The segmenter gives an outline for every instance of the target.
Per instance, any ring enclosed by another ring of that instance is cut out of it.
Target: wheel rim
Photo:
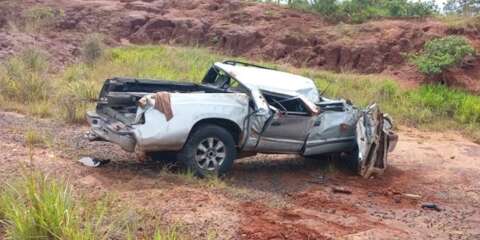
[[[216,170],[222,164],[225,159],[226,155],[226,150],[225,145],[220,139],[213,137],[208,137],[199,143],[196,150],[195,159],[198,164],[200,168],[211,171]]]

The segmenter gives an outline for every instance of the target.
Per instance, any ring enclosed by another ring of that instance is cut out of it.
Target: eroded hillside
[[[108,0],[97,1],[75,0],[44,0],[32,1],[28,0],[19,4],[2,2],[3,18],[0,23],[3,30],[0,34],[0,57],[3,58],[27,46],[36,45],[40,48],[47,49],[51,56],[60,64],[73,61],[79,53],[79,45],[87,33],[101,32],[105,35],[109,44],[114,45],[134,43],[141,44],[152,44],[163,43],[200,46],[206,46],[225,53],[275,61],[296,65],[339,71],[353,71],[363,73],[386,73],[405,83],[415,84],[426,80],[408,63],[406,55],[421,49],[425,41],[437,37],[452,34],[466,35],[475,47],[480,44],[476,39],[479,33],[476,29],[453,28],[433,19],[390,20],[372,21],[361,24],[334,24],[326,22],[317,14],[309,13],[269,4],[261,4],[244,1],[226,0],[167,1],[159,0],[118,1]],[[450,71],[446,75],[448,84],[462,87],[475,92],[480,91],[478,64],[478,60],[474,60],[467,65]],[[49,28],[38,31],[19,31],[19,25],[28,24],[29,19],[25,20],[25,15],[29,8],[40,6],[53,8],[54,19]]]

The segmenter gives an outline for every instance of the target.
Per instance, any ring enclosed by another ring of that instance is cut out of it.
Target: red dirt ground
[[[306,160],[292,155],[262,155],[237,161],[231,174],[221,183],[214,184],[199,180],[189,180],[165,170],[158,163],[137,163],[132,156],[107,143],[89,143],[81,137],[86,128],[67,125],[50,120],[36,120],[19,114],[2,112],[0,116],[0,148],[6,150],[0,152],[0,179],[11,178],[18,174],[19,164],[29,162],[23,136],[25,129],[31,128],[50,136],[53,147],[37,146],[34,150],[34,163],[37,168],[70,179],[77,192],[95,199],[108,193],[117,196],[119,203],[128,204],[132,219],[142,219],[146,224],[137,230],[139,237],[151,231],[157,225],[180,224],[193,239],[206,239],[213,234],[220,239],[480,239],[480,182],[477,175],[480,170],[480,146],[452,132],[439,133],[425,132],[403,127],[399,129],[400,141],[390,160],[391,165],[384,175],[374,179],[364,179],[351,175],[335,162]],[[87,155],[113,161],[100,168],[89,168],[76,163],[77,157]],[[440,212],[421,208],[422,203],[435,203],[441,208]],[[341,187],[350,190],[351,194],[333,193],[333,187]],[[421,199],[415,200],[400,195],[405,193],[421,195]]]
[[[349,173],[335,162],[310,160],[288,155],[262,155],[237,161],[231,174],[220,183],[212,183],[183,177],[169,172],[160,163],[139,163],[115,146],[105,143],[90,143],[81,138],[87,127],[67,125],[50,119],[40,120],[14,113],[0,112],[0,179],[5,180],[19,175],[19,165],[29,163],[28,151],[23,138],[26,129],[34,129],[48,136],[51,146],[41,145],[35,147],[33,151],[35,168],[69,179],[79,193],[94,199],[110,194],[116,196],[119,202],[129,206],[131,221],[142,220],[146,224],[136,231],[140,238],[152,232],[156,225],[169,225],[181,223],[187,234],[194,239],[207,239],[212,233],[220,239],[480,239],[480,182],[477,175],[480,170],[480,146],[452,132],[435,133],[400,127],[400,143],[391,156],[391,166],[384,176],[373,179],[362,179]],[[338,71],[354,71],[364,73],[386,73],[409,85],[415,85],[424,80],[402,57],[402,53],[416,51],[430,38],[452,34],[464,34],[478,47],[478,32],[454,32],[439,22],[432,20],[385,20],[356,25],[343,24],[333,25],[325,22],[317,15],[270,5],[231,0],[162,1],[158,0],[131,1],[127,0],[24,0],[19,6],[7,0],[0,3],[0,61],[27,47],[35,46],[49,53],[53,62],[60,68],[78,58],[81,43],[87,33],[100,32],[106,35],[108,44],[115,46],[125,43],[158,43],[205,46],[225,53]],[[51,28],[36,32],[24,32],[15,27],[24,10],[35,5],[48,5],[65,12]],[[450,71],[447,83],[474,91],[480,91],[478,60],[472,68],[461,68]],[[104,167],[92,169],[79,165],[76,161],[81,155],[113,160]],[[432,202],[438,205],[443,211],[423,210],[420,204]],[[334,186],[349,189],[351,194],[333,193]],[[421,195],[419,201],[404,197],[404,193]]]

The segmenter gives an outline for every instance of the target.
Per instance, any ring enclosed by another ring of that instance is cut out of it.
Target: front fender
[[[391,119],[389,116],[382,113],[376,104],[372,104],[362,112],[356,125],[356,139],[359,151],[358,152],[358,157],[359,165],[358,174],[366,178],[376,174],[382,174],[388,166],[388,152],[393,150],[399,137],[393,132],[393,124]]]

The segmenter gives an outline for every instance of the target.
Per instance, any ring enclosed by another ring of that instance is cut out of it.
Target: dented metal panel
[[[220,68],[232,76],[244,85],[250,88],[254,87],[263,90],[294,96],[303,96],[313,103],[317,103],[319,100],[319,93],[314,83],[311,79],[301,76],[289,73],[274,70],[255,67],[231,65],[217,62],[215,66]]]
[[[243,124],[244,119],[248,112],[248,96],[244,94],[240,93],[172,93],[171,98],[173,117],[170,121],[167,121],[163,113],[152,107],[152,103],[147,106],[144,114],[145,120],[145,124],[134,126],[133,132],[136,139],[138,147],[144,151],[175,150],[181,149],[195,123],[205,119],[223,119],[231,121],[241,127]],[[155,101],[147,94],[146,98],[150,98],[150,102]]]
[[[357,121],[358,110],[355,109],[348,105],[344,104],[345,111],[326,111],[321,113],[315,120],[314,126],[310,130],[308,138],[306,141],[305,148],[303,155],[307,156],[332,152],[351,150],[354,146],[354,135],[355,125]]]
[[[387,161],[389,138],[389,133],[391,126],[388,126],[389,122],[386,123],[383,115],[376,104],[372,104],[362,113],[356,125],[356,138],[358,146],[359,175],[367,178],[373,175],[382,174],[387,166]]]
[[[260,152],[284,152],[289,153],[296,152],[300,152],[303,147],[307,134],[313,122],[313,116],[297,115],[286,115],[277,113],[276,115],[269,124],[259,140],[256,150]]]

